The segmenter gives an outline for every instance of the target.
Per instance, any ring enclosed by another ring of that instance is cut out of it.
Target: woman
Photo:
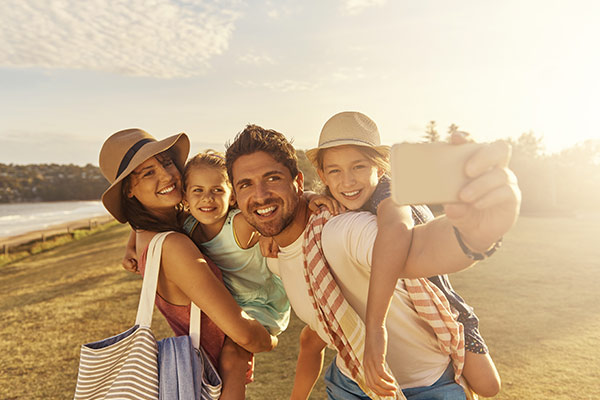
[[[181,173],[189,151],[189,138],[183,133],[159,141],[141,129],[129,129],[115,133],[106,140],[100,152],[100,169],[111,185],[103,194],[102,201],[107,210],[121,223],[128,222],[137,233],[136,238],[137,259],[142,273],[144,268],[146,250],[151,239],[157,232],[176,231],[165,238],[157,287],[156,305],[166,318],[176,335],[187,335],[189,330],[189,314],[192,301],[203,311],[202,320],[201,344],[216,366],[225,335],[250,352],[270,351],[278,343],[260,323],[248,317],[241,309],[224,286],[218,268],[203,256],[196,246],[180,229],[181,223],[177,209],[182,199]],[[228,386],[224,377],[224,389]]]

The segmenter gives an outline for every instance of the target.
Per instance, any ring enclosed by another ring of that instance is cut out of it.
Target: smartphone
[[[402,143],[393,145],[391,149],[391,183],[392,200],[399,205],[436,204],[459,202],[458,194],[460,190],[469,180],[465,172],[465,162],[484,145],[479,143],[468,143],[457,145],[445,143]]]

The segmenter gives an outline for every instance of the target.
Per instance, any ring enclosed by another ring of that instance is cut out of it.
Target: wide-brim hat
[[[182,172],[188,156],[190,145],[189,139],[185,133],[180,133],[158,141],[150,134],[140,129],[135,128],[120,131],[113,134],[104,143],[100,152],[99,161],[101,172],[112,185],[102,194],[102,202],[106,209],[121,223],[128,222],[122,209],[122,181],[126,177],[140,165],[153,156],[172,148],[174,152],[173,161]]]
[[[306,156],[316,168],[320,168],[317,162],[317,157],[319,150],[344,145],[355,145],[369,147],[374,149],[386,159],[388,158],[390,147],[385,145],[381,145],[379,132],[377,126],[374,121],[367,116],[359,112],[349,111],[345,111],[334,115],[326,122],[321,131],[317,147],[306,151]]]

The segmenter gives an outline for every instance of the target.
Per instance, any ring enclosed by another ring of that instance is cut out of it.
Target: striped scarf
[[[336,349],[340,357],[351,374],[353,379],[368,396],[374,399],[382,398],[367,387],[362,365],[364,350],[365,324],[345,299],[330,271],[329,266],[324,256],[321,241],[322,230],[325,224],[331,217],[329,211],[325,210],[310,217],[304,236],[303,248],[304,260],[304,275],[308,285],[308,294],[329,339]],[[436,334],[441,352],[451,355],[456,379],[460,376],[464,362],[464,336],[462,324],[458,323],[445,296],[437,287],[426,279],[403,279],[406,289],[418,315],[430,325]],[[396,398],[405,399],[404,395],[398,390]]]

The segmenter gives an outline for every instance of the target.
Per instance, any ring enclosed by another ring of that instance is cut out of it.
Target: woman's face
[[[147,160],[136,168],[130,175],[130,187],[127,194],[130,198],[135,197],[146,209],[155,214],[160,214],[166,212],[172,212],[175,206],[181,202],[182,196],[181,175],[175,164],[170,157],[160,154]]]
[[[318,170],[319,175],[324,184],[328,187],[333,197],[340,203],[350,210],[355,210],[361,208],[372,195],[377,185],[380,174],[377,168],[363,153],[353,146],[340,146],[324,150],[323,159],[323,169]]]

